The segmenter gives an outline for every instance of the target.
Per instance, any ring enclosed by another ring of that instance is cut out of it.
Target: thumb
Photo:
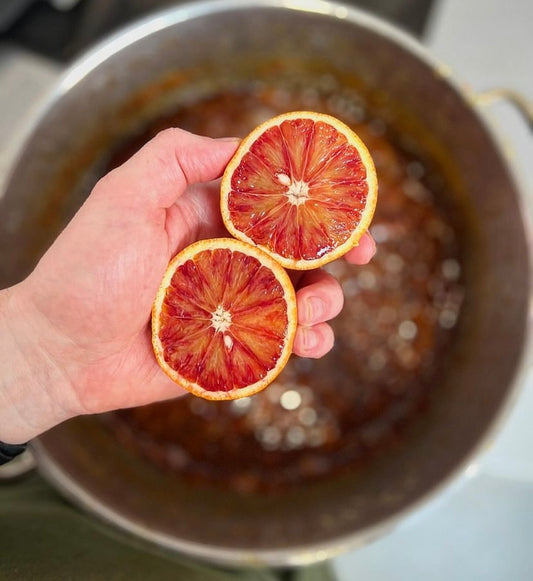
[[[138,202],[145,206],[149,205],[153,208],[170,208],[190,184],[212,181],[221,176],[227,164],[235,152],[239,142],[238,138],[213,139],[193,134],[178,128],[170,128],[161,132],[148,142],[126,162],[108,174],[101,180],[106,185],[100,184],[105,190],[128,198],[129,204]]]

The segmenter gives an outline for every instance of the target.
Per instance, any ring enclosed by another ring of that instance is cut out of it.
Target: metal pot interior
[[[67,73],[35,125],[10,178],[1,207],[0,241],[11,252],[3,257],[2,285],[6,286],[24,277],[83,201],[103,167],[111,147],[156,116],[181,102],[235,84],[330,75],[364,92],[372,106],[393,127],[421,145],[446,180],[449,199],[461,221],[463,274],[467,292],[454,345],[435,383],[427,411],[406,430],[403,444],[378,456],[363,469],[275,496],[242,494],[193,487],[174,474],[163,472],[121,447],[97,418],[78,418],[40,437],[36,447],[43,471],[62,490],[91,511],[147,539],[212,561],[237,563],[300,563],[315,560],[369,539],[391,526],[398,517],[437,490],[465,465],[487,436],[510,396],[525,339],[529,284],[528,252],[517,192],[508,168],[483,123],[454,86],[429,62],[415,43],[362,13],[326,3],[305,3],[306,8],[287,8],[274,3],[202,3],[166,12],[120,34],[77,62]]]

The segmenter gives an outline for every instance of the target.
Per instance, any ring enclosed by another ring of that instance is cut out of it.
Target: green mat
[[[0,483],[0,579],[11,581],[40,580],[98,580],[113,581],[117,580],[140,581],[159,580],[218,581],[334,581],[335,577],[329,564],[290,570],[231,570],[206,565],[188,558],[147,545],[84,514],[66,502],[35,473],[24,479],[9,483]]]

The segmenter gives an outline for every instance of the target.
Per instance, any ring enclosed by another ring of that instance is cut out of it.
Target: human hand
[[[77,214],[43,257],[32,274],[20,284],[3,292],[0,298],[0,316],[8,333],[4,351],[0,383],[0,440],[15,443],[25,441],[68,418],[78,415],[140,405],[177,396],[184,392],[160,370],[152,351],[149,322],[152,303],[169,261],[181,249],[197,239],[224,235],[215,180],[221,175],[238,144],[236,139],[213,140],[170,128],[161,133],[124,164],[101,179]],[[298,327],[293,350],[299,356],[321,357],[333,346],[333,333],[327,321],[339,313],[343,303],[342,291],[335,279],[325,272],[319,270],[304,273],[297,283]],[[351,263],[362,264],[370,260],[375,250],[371,237],[367,234],[346,257]],[[4,373],[10,367],[17,370],[15,376]]]

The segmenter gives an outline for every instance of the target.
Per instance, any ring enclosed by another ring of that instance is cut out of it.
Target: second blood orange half
[[[265,253],[252,246],[234,239],[223,238],[200,241],[184,249],[171,261],[158,292],[152,311],[152,339],[154,351],[159,364],[165,373],[178,384],[194,394],[212,400],[234,399],[251,395],[263,389],[281,372],[291,353],[297,322],[296,299],[293,287],[285,270]]]
[[[224,222],[229,232],[238,239],[258,246],[287,268],[304,270],[316,268],[341,256],[356,245],[369,226],[377,201],[377,180],[374,165],[366,147],[357,135],[346,125],[333,117],[319,113],[298,111],[281,115],[265,122],[244,139],[226,169],[221,183],[221,209]]]

